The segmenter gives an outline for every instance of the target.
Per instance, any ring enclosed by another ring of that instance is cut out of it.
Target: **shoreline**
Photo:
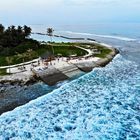
[[[112,61],[112,60],[119,52],[120,51],[116,49],[109,45],[104,43],[101,43],[94,41],[90,42],[83,42],[85,43],[94,44],[98,44],[103,46],[111,50],[111,53],[109,54],[104,58],[99,58],[99,59],[95,61],[91,59],[91,60],[84,61],[84,60],[77,62],[79,60],[76,60],[76,62],[71,61],[67,63],[65,63],[61,66],[54,66],[49,68],[51,69],[47,69],[47,71],[44,70],[44,75],[40,77],[40,73],[32,72],[31,71],[27,73],[27,72],[14,73],[10,75],[0,76],[0,84],[5,85],[3,84],[15,85],[13,84],[22,86],[27,85],[27,86],[31,84],[31,85],[40,81],[41,80],[45,82],[45,83],[51,86],[55,85],[58,82],[69,79],[72,76],[67,76],[66,72],[67,74],[70,70],[71,68],[71,73],[75,71],[77,71],[77,73],[84,72],[89,72],[93,70],[93,68],[98,67],[103,67],[105,66]],[[31,64],[31,62],[36,62],[40,59],[36,59],[29,62],[25,62],[24,64],[27,65],[27,64]],[[11,66],[0,67],[1,68],[13,68],[15,65]],[[44,77],[43,79],[39,78],[42,77],[45,76],[45,80],[47,78],[50,80],[44,81]],[[22,64],[16,64],[18,65],[16,66],[21,66]],[[89,57],[91,55],[89,51],[88,53],[90,54]],[[88,55],[86,55],[87,57],[89,56]],[[67,58],[62,58],[65,59]],[[56,63],[58,62],[53,62]],[[84,50],[86,50],[85,48]],[[93,56],[92,58],[94,58]],[[41,74],[42,75],[42,71]],[[46,73],[48,74],[45,74]],[[51,78],[48,78],[49,77]]]
[[[29,96],[33,96],[31,95],[26,95],[29,93],[24,93],[23,91],[22,95],[20,90],[24,90],[28,89],[28,87],[39,83],[41,80],[45,82],[44,83],[48,84],[50,87],[53,86],[59,82],[70,79],[75,76],[81,73],[81,72],[85,72],[86,73],[92,71],[94,68],[99,67],[104,67],[109,63],[110,63],[115,56],[119,53],[119,51],[111,46],[109,46],[106,44],[104,44],[104,47],[108,47],[112,50],[111,53],[106,56],[106,58],[104,58],[96,59],[97,60],[90,58],[86,60],[83,57],[83,60],[81,62],[77,60],[73,60],[72,60],[68,63],[64,61],[62,67],[60,66],[62,65],[53,65],[56,67],[50,66],[52,67],[46,69],[48,70],[44,73],[46,74],[42,76],[43,78],[41,79],[31,73],[22,72],[22,73],[13,74],[13,78],[11,75],[6,76],[2,76],[4,77],[2,80],[0,76],[0,100],[2,104],[0,110],[0,115],[5,112],[10,111],[17,107],[27,103],[32,100],[37,98],[41,96],[40,93],[36,93],[33,98]],[[19,92],[11,94],[12,93],[12,89],[17,89],[20,91]],[[4,101],[7,100],[7,102]]]

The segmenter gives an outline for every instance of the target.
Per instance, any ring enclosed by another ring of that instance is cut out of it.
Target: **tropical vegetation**
[[[54,32],[53,28],[47,28],[47,35],[50,36],[51,41],[52,43],[53,32]],[[52,45],[52,51],[54,55],[54,49]]]
[[[31,28],[25,25],[23,27],[19,26],[17,28],[14,26],[13,25],[11,26],[6,29],[5,28],[1,23],[0,25],[0,46],[3,47],[15,47],[21,43],[27,40],[28,36],[29,37],[31,33]]]
[[[80,46],[86,48],[91,47],[91,49],[97,49],[100,53],[98,54],[93,55],[96,56],[104,58],[111,50],[102,46],[96,44],[76,43],[58,43],[52,42],[52,41],[45,44],[44,43],[42,44],[39,42],[30,38],[31,30],[31,28],[25,25],[23,27],[19,26],[18,27],[12,26],[11,26],[6,29],[1,23],[0,26],[0,66],[4,66],[17,64],[29,61],[39,57],[44,57],[46,58],[48,56],[60,56],[68,57],[73,55],[78,56],[82,56],[88,53],[84,50],[80,49],[74,46]],[[52,28],[48,28],[47,31],[47,35],[48,35],[52,38],[54,30]],[[0,74],[5,73],[5,70],[2,70]]]

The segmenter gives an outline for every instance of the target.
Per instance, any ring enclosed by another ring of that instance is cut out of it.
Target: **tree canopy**
[[[53,30],[54,32],[53,28],[47,28],[47,32],[48,36],[53,36]]]
[[[6,29],[5,28],[1,23],[0,26],[0,47],[15,47],[26,40],[30,35],[31,33],[31,28],[25,25],[23,27],[19,26],[17,28],[14,26],[13,25],[9,27]]]

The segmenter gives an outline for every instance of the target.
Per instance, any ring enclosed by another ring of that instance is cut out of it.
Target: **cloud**
[[[46,7],[46,9],[49,9],[55,6],[56,6],[62,2],[62,0],[3,0],[5,1],[1,1],[0,6],[0,11],[4,11],[5,9],[5,12],[9,11],[13,11],[19,9],[31,9],[29,8],[33,9],[37,9],[40,8],[41,11],[41,7],[44,8]]]
[[[140,1],[138,0],[63,0],[65,4],[70,5],[76,5],[74,6],[78,5],[85,6],[86,5],[95,6],[99,6],[114,5],[119,5],[124,4],[122,5],[126,4],[124,5],[130,5],[131,3],[132,6],[136,5],[134,6],[140,5]]]
[[[36,9],[34,8],[38,9],[39,8],[44,8],[48,9],[59,6],[63,6],[62,7],[66,5],[69,6],[88,6],[86,5],[93,7],[101,7],[110,5],[114,5],[114,6],[118,5],[122,5],[127,6],[125,5],[134,6],[139,6],[140,4],[140,0],[4,0],[0,2],[0,11],[2,10],[6,10],[10,11],[11,9],[11,11],[17,9],[29,8],[34,9],[32,8]]]
[[[90,22],[111,21],[115,19],[115,21],[124,19],[122,20],[131,19],[132,22],[136,16],[139,20],[140,6],[140,0],[1,0],[0,5],[0,20],[9,23],[17,22],[18,23],[27,23],[25,22],[32,23],[62,23],[64,22],[68,23],[70,22],[75,23],[81,21],[81,23],[86,22]]]

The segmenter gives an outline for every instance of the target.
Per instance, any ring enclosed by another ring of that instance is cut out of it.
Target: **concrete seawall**
[[[39,79],[45,83],[51,86],[55,84],[59,81],[63,81],[69,78],[68,76],[67,76],[59,70],[53,67],[49,68],[45,69],[47,70],[39,71],[34,71],[34,72],[38,78]]]
[[[83,62],[78,63],[74,64],[69,63],[69,66],[64,66],[63,68],[59,68],[57,69],[53,68],[53,70],[51,70],[47,69],[44,73],[39,76],[42,81],[49,85],[53,85],[60,81],[66,80],[66,79],[70,78],[75,75],[82,72],[89,72],[93,70],[93,68],[98,67],[103,67],[107,65],[108,63],[112,61],[112,59],[120,52],[116,49],[112,48],[109,48],[112,50],[111,53],[106,56],[106,58],[102,58],[100,59],[96,62],[91,61]],[[50,71],[52,72],[49,72]]]
[[[30,74],[25,76],[22,72],[20,77],[20,74],[17,74],[17,76],[4,76],[4,77],[0,79],[0,83],[2,84],[9,83],[7,84],[11,83],[12,85],[16,84],[23,85],[28,85],[38,81],[39,80],[40,80],[47,84],[51,86],[56,84],[57,82],[62,81],[63,81],[72,77],[80,73],[85,72],[89,72],[93,70],[93,68],[98,67],[103,67],[107,65],[108,63],[112,61],[112,60],[119,52],[117,49],[110,47],[109,46],[105,44],[100,44],[107,48],[111,49],[111,53],[106,56],[106,58],[100,58],[95,62],[90,60],[77,62],[78,63],[73,63],[63,62],[63,66],[57,66],[55,65],[42,70],[34,71],[34,75],[32,75]]]
[[[112,50],[111,53],[106,56],[106,58],[95,61],[95,62],[91,60],[90,59],[84,62],[82,61],[79,63],[72,64],[72,63],[63,62],[64,64],[62,67],[54,65],[42,70],[42,69],[39,70],[34,72],[35,75],[34,75],[30,73],[28,75],[24,75],[27,74],[22,72],[23,73],[14,74],[9,76],[5,76],[1,79],[0,80],[0,106],[0,115],[5,112],[8,111],[12,110],[18,106],[19,106],[28,102],[31,100],[35,99],[38,97],[44,95],[39,93],[34,93],[34,97],[33,95],[31,96],[28,95],[28,91],[23,94],[22,92],[18,92],[19,91],[23,88],[25,90],[27,86],[25,85],[30,85],[40,80],[47,84],[48,85],[52,86],[56,84],[57,82],[66,80],[72,77],[73,76],[83,72],[89,72],[93,70],[93,68],[98,67],[103,67],[107,65],[108,63],[112,61],[112,59],[120,52],[116,49],[112,48],[109,48]],[[12,92],[12,90],[16,90],[17,92]]]
[[[106,56],[106,58],[102,58],[100,59],[96,62],[89,62],[76,64],[79,69],[85,72],[89,72],[93,70],[93,68],[98,67],[103,67],[107,65],[108,63],[112,61],[112,59],[120,52],[118,50],[114,48],[109,48],[113,51],[111,53]]]

